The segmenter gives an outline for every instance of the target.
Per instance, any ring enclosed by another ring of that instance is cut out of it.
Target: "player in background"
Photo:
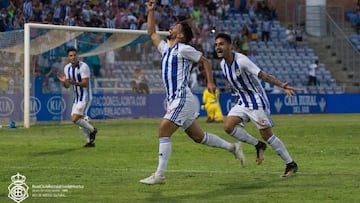
[[[206,88],[203,92],[203,95],[202,99],[204,104],[204,108],[206,112],[208,117],[207,121],[208,123],[217,122],[223,122],[224,118],[219,101],[219,89],[216,89],[214,93],[212,93],[207,89]]]
[[[72,47],[67,50],[67,58],[69,62],[64,68],[64,73],[59,72],[57,75],[58,78],[62,83],[65,88],[72,86],[73,92],[73,103],[71,115],[71,121],[75,124],[79,126],[81,130],[87,141],[84,147],[95,147],[95,138],[97,133],[97,129],[90,124],[87,115],[86,117],[87,111],[91,103],[92,95],[90,79],[90,69],[88,65],[82,61],[78,61],[77,48]]]
[[[167,43],[155,32],[155,24],[154,13],[156,0],[151,0],[147,3],[148,11],[147,32],[155,46],[162,55],[161,64],[163,84],[166,90],[167,109],[158,129],[159,144],[158,163],[157,170],[150,176],[141,180],[141,183],[151,185],[165,183],[165,171],[172,151],[171,136],[180,126],[185,132],[194,142],[213,147],[225,149],[235,155],[240,161],[244,161],[243,153],[239,142],[237,143],[230,143],[211,133],[204,132],[197,123],[196,120],[199,114],[194,101],[195,98],[188,85],[191,68],[193,63],[202,63],[206,72],[207,78],[207,87],[209,91],[214,92],[216,87],[213,80],[211,68],[209,60],[203,56],[201,52],[187,44],[192,40],[193,36],[190,26],[185,22],[181,22],[170,28]]]
[[[256,163],[259,165],[264,160],[263,154],[266,148],[266,144],[249,135],[245,130],[239,127],[236,127],[239,123],[252,121],[259,130],[262,137],[286,163],[286,167],[282,177],[287,177],[292,175],[297,172],[298,168],[297,164],[291,157],[282,141],[271,131],[274,124],[271,117],[269,101],[265,92],[259,80],[260,79],[282,88],[289,97],[295,94],[294,91],[295,89],[285,82],[281,82],[275,77],[264,72],[247,57],[244,55],[233,51],[232,48],[231,35],[224,33],[218,33],[215,38],[215,49],[218,57],[222,59],[220,63],[221,68],[230,85],[238,96],[237,104],[230,110],[225,121],[224,130],[230,135],[241,141],[254,145],[256,149],[257,153]]]

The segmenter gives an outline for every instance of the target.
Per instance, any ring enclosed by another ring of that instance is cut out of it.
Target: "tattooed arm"
[[[290,96],[295,95],[295,88],[289,85],[288,82],[282,82],[274,76],[266,73],[267,72],[260,71],[258,75],[258,77],[264,81],[272,84],[282,88],[287,95]]]

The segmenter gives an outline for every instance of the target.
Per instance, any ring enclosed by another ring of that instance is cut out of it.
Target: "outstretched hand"
[[[61,82],[65,82],[66,80],[65,74],[60,72],[57,73],[57,77]]]
[[[287,82],[283,84],[282,87],[283,88],[285,93],[286,93],[286,95],[290,97],[295,95],[295,90],[297,89],[289,85],[288,84]]]

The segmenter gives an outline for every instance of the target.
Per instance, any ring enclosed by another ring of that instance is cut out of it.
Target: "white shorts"
[[[275,126],[274,125],[274,124],[271,117],[270,111],[264,111],[263,109],[255,110],[249,109],[240,105],[234,105],[236,106],[232,107],[228,114],[228,116],[232,116],[239,117],[242,119],[244,123],[247,122],[251,121],[255,124],[258,129],[264,129]]]
[[[174,123],[185,130],[196,120],[199,115],[199,102],[195,96],[191,95],[187,95],[187,97],[185,98],[177,98],[171,102],[167,102],[167,109],[166,113],[163,118],[167,119]]]
[[[71,115],[75,115],[74,114],[86,116],[89,106],[87,102],[80,102],[76,103],[73,103]]]

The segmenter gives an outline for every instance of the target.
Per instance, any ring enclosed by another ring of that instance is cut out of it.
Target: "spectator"
[[[303,26],[299,23],[298,25],[297,23],[297,28],[295,30],[295,34],[296,48],[302,48],[303,35],[304,29],[303,31]]]
[[[256,0],[250,0],[252,1],[248,4],[247,8],[250,18],[254,19],[255,17],[256,19],[256,13],[257,5]]]
[[[293,28],[293,25],[291,24],[289,24],[286,30],[286,32],[287,46],[290,48],[295,48],[295,32]]]
[[[270,37],[272,23],[269,19],[269,16],[265,15],[263,21],[261,23],[261,33],[262,41],[266,41],[265,42],[269,41]]]
[[[236,50],[234,51],[241,52],[241,43],[242,45],[241,37],[239,33],[236,33],[233,40],[233,48]]]
[[[149,92],[148,82],[146,77],[144,73],[138,68],[137,67],[134,71],[133,75],[133,79],[130,83],[130,85],[132,88],[133,93],[146,94],[150,93]]]
[[[33,0],[32,5],[33,14],[33,18],[32,19],[36,22],[40,22],[42,21],[41,16],[42,16],[43,4],[40,0]]]
[[[240,52],[245,55],[247,55],[249,50],[250,33],[248,28],[247,25],[243,25],[241,32],[241,50]]]
[[[258,24],[256,19],[254,17],[253,19],[252,17],[251,22],[249,26],[251,35],[249,36],[251,36],[250,39],[252,41],[257,41],[258,37]]]
[[[23,12],[25,15],[25,19],[27,23],[31,18],[32,20],[33,14],[33,10],[32,1],[30,0],[25,0],[23,4]]]
[[[60,83],[58,78],[57,77],[57,73],[60,72],[62,67],[61,66],[60,60],[56,60],[51,66],[50,69],[45,75],[45,77],[43,81],[43,93],[55,93],[59,91],[60,89]]]
[[[191,16],[193,20],[194,20],[196,25],[200,25],[201,23],[201,12],[199,8],[198,7],[194,7],[194,8],[191,12]]]
[[[320,61],[316,60],[315,61],[312,65],[311,63],[309,67],[308,78],[308,83],[307,85],[309,86],[314,85],[314,86],[318,85],[317,80],[316,74],[316,70],[320,69],[319,68],[319,62]]]
[[[9,84],[8,80],[11,80],[7,78],[8,77],[2,76],[0,74],[0,92],[1,94],[5,94],[8,90],[8,86]]]

